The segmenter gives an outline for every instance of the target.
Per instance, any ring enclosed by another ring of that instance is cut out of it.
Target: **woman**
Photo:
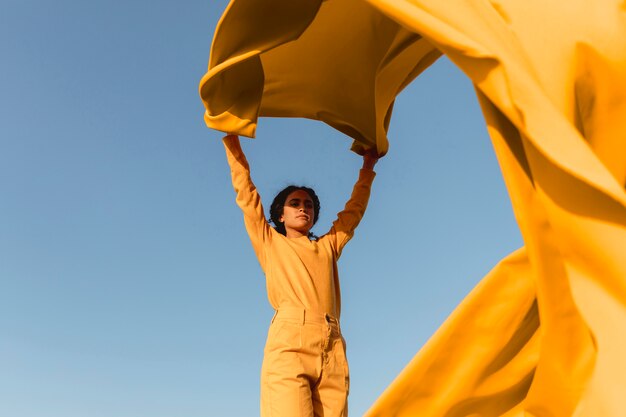
[[[273,229],[266,220],[260,198],[250,177],[249,166],[243,153],[237,135],[228,135],[223,140],[235,190],[237,203],[244,213],[244,222],[255,252],[265,274],[269,301],[276,311],[271,323],[266,344],[261,379],[261,417],[347,417],[347,399],[349,388],[349,377],[344,341],[339,328],[340,304],[340,292],[337,268],[337,261],[344,246],[352,236],[365,211],[375,173],[373,168],[378,159],[372,152],[364,155],[362,168],[351,197],[327,234],[317,238],[309,232],[318,219],[320,206],[314,191],[305,187],[290,186],[277,195],[271,207],[271,221],[277,226]]]

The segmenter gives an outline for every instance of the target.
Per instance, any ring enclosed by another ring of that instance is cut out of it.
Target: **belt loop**
[[[271,323],[272,325],[275,320],[278,313],[278,309],[277,311],[276,309],[271,320]]]
[[[302,311],[301,319],[301,323],[303,326],[306,322],[306,310],[304,309],[300,310]]]

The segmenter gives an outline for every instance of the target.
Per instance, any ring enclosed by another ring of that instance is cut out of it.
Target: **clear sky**
[[[263,347],[272,311],[267,301],[263,276],[244,229],[230,181],[219,133],[205,128],[197,85],[206,68],[213,31],[227,0],[149,1],[1,0],[0,29],[0,417],[246,417],[258,415],[259,377]],[[368,212],[339,262],[343,297],[342,329],[347,340],[351,374],[350,415],[362,415],[476,283],[504,256],[523,244],[471,84],[450,62],[443,58],[398,96],[391,125],[389,154],[379,162]],[[307,120],[261,119],[256,139],[243,143],[255,181],[267,206],[276,192],[292,181],[315,187],[323,204],[315,233],[324,234],[349,195],[362,159],[349,151],[350,140],[321,123]]]

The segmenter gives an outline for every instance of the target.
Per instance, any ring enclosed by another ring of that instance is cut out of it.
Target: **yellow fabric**
[[[254,136],[258,116],[303,117],[320,120],[356,139],[354,149],[360,153],[366,148],[377,147],[382,155],[387,149],[386,132],[395,96],[418,74],[438,58],[441,54],[417,35],[404,29],[361,0],[322,1],[318,0],[231,1],[217,28],[212,47],[209,68],[200,85],[200,94],[206,106],[205,121],[210,128],[250,137]]]
[[[461,305],[370,409],[368,417],[389,416],[623,416],[626,379],[626,4],[623,0],[528,0],[339,0],[290,2],[259,0],[233,0],[216,33],[209,70],[199,89],[207,107],[206,122],[212,128],[252,135],[258,116],[299,116],[322,120],[354,138],[356,152],[375,146],[381,155],[387,151],[386,131],[395,95],[443,52],[474,82],[526,247],[502,261]],[[236,27],[227,34],[227,21]]]
[[[223,140],[230,169],[233,185],[237,195],[236,200],[244,215],[244,222],[256,254],[265,275],[269,302],[275,310],[282,308],[300,308],[322,316],[326,314],[339,318],[341,311],[341,300],[337,262],[345,245],[351,238],[366,209],[375,172],[371,170],[361,169],[351,197],[337,217],[329,231],[317,240],[311,240],[305,236],[298,238],[288,238],[276,231],[266,220],[260,197],[250,177],[249,166],[243,153],[238,139],[234,136],[226,136]]]

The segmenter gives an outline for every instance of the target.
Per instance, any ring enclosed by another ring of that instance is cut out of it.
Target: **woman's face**
[[[287,196],[283,209],[283,213],[279,220],[284,223],[287,237],[291,237],[308,236],[309,231],[313,225],[315,213],[313,200],[307,192],[303,190],[296,190]]]

